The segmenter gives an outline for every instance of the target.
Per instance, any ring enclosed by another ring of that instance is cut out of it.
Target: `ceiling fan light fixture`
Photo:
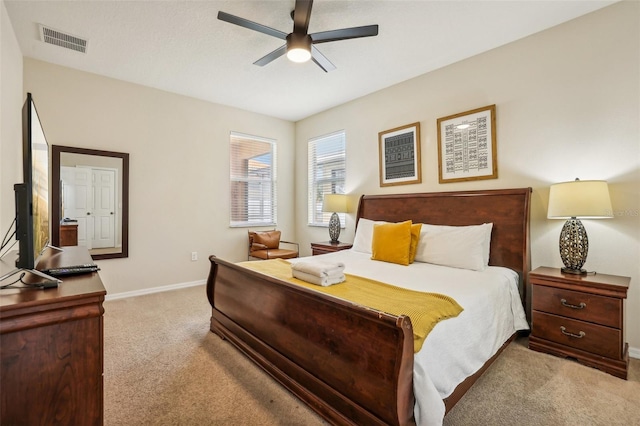
[[[311,37],[305,34],[301,34],[291,33],[286,37],[287,45],[287,58],[293,62],[302,63],[308,61],[311,57]]]
[[[302,48],[296,48],[288,50],[287,54],[287,58],[293,62],[300,63],[307,62],[311,57],[311,56],[310,52]]]
[[[378,25],[371,25],[324,31],[309,34],[309,24],[313,0],[295,0],[295,6],[291,14],[293,22],[293,31],[288,34],[284,32],[219,10],[217,19],[236,25],[274,37],[281,40],[286,40],[286,43],[254,62],[258,66],[264,66],[286,54],[289,60],[293,62],[305,62],[311,60],[325,72],[333,71],[337,67],[314,46],[318,43],[324,43],[378,35]]]

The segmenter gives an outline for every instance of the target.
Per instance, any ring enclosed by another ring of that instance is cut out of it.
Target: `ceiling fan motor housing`
[[[306,34],[294,33],[287,34],[286,40],[287,46],[287,57],[294,62],[304,62],[310,59],[311,55],[311,47],[312,41],[310,35]]]

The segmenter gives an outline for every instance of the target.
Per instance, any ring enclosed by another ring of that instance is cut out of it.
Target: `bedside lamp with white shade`
[[[613,214],[607,182],[596,180],[587,180],[581,181],[577,177],[575,181],[565,182],[555,184],[550,187],[548,213],[547,218],[552,219],[567,219],[561,231],[559,242],[560,256],[565,266],[561,272],[572,274],[587,274],[582,267],[586,261],[589,245],[586,231],[580,219],[593,219],[612,218]]]
[[[334,244],[339,242],[339,238],[341,227],[340,219],[337,213],[344,213],[348,212],[348,196],[344,194],[325,194],[323,200],[323,206],[322,208],[323,212],[332,212],[332,214],[329,223],[329,233],[331,241]]]

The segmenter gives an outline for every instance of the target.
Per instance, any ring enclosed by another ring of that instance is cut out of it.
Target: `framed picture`
[[[497,179],[496,136],[496,130],[495,105],[488,106],[437,119],[439,183],[444,183],[485,179]]]
[[[379,133],[379,161],[380,187],[388,186],[421,183],[421,177],[420,132],[420,123],[419,122],[384,131]]]

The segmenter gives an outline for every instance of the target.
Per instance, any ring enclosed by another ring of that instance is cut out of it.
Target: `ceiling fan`
[[[349,39],[373,36],[378,35],[378,25],[372,25],[325,31],[308,34],[308,30],[313,0],[296,0],[294,9],[291,13],[294,24],[292,33],[287,33],[220,11],[218,15],[218,19],[272,36],[286,41],[286,44],[268,54],[254,62],[255,65],[264,66],[286,53],[288,58],[295,62],[304,62],[310,59],[326,72],[336,69],[335,65],[328,60],[314,45],[316,44]]]

